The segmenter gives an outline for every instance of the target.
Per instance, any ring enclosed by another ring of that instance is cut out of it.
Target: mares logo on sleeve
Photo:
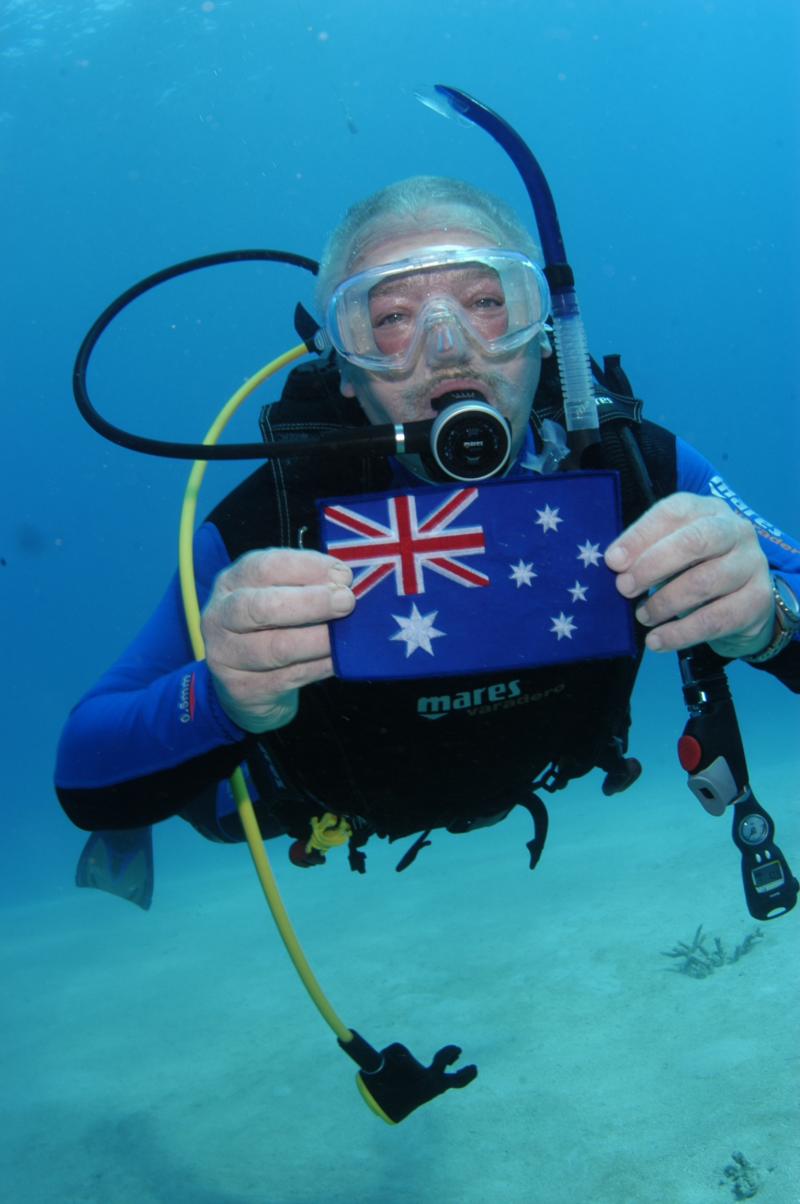
[[[635,654],[631,605],[617,593],[613,574],[604,564],[603,551],[621,531],[618,477],[614,472],[582,472],[524,481],[483,483],[477,486],[423,487],[414,490],[319,501],[324,550],[352,566],[357,603],[353,614],[330,623],[335,668],[339,677],[358,680],[454,675]]]

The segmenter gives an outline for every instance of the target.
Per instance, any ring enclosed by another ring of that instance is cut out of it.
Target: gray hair
[[[388,239],[431,229],[462,228],[484,235],[489,243],[520,251],[535,261],[542,263],[541,251],[512,208],[503,201],[461,180],[434,176],[415,176],[390,185],[352,206],[330,237],[322,255],[316,290],[316,301],[323,315],[336,287],[354,271],[358,263],[372,247]]]

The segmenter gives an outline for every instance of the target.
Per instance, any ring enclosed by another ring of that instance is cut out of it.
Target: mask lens
[[[461,333],[487,355],[502,354],[524,344],[540,330],[549,312],[549,294],[542,272],[522,254],[501,249],[431,248],[408,260],[372,268],[342,283],[334,294],[328,312],[328,332],[337,351],[351,362],[374,371],[404,370],[412,365],[423,340],[432,330],[459,325]]]
[[[482,264],[466,264],[446,269],[425,269],[396,276],[382,282],[371,289],[369,295],[369,309],[373,341],[379,354],[390,357],[406,355],[422,329],[444,321],[458,320],[481,339],[489,342],[502,337],[508,331],[508,317],[502,281],[496,270]]]

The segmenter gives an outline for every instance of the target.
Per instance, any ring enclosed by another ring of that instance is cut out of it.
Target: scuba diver
[[[574,295],[562,251],[543,250],[506,203],[463,181],[421,175],[392,184],[352,207],[328,241],[319,266],[315,299],[322,322],[299,330],[320,357],[292,370],[280,400],[263,407],[259,426],[267,448],[286,443],[292,454],[273,454],[210,512],[193,536],[193,557],[205,657],[197,656],[187,632],[177,575],[143,630],[68,716],[55,769],[58,798],[71,822],[91,833],[78,867],[78,885],[101,887],[149,908],[152,892],[152,826],[178,815],[211,841],[236,842],[245,838],[230,775],[241,765],[263,837],[290,836],[290,858],[300,868],[322,865],[331,846],[346,844],[352,869],[364,873],[369,837],[411,840],[397,869],[407,869],[438,827],[462,834],[500,821],[518,804],[531,814],[530,866],[536,866],[546,839],[547,812],[541,797],[600,767],[606,795],[631,786],[641,767],[627,754],[631,694],[643,652],[702,649],[701,664],[714,681],[728,661],[738,657],[800,691],[800,545],[749,509],[696,449],[645,418],[616,356],[592,367],[590,421],[570,420],[565,371]],[[406,494],[454,481],[528,482],[564,471],[613,470],[620,476],[621,524],[595,559],[635,617],[631,654],[611,657],[516,666],[435,676],[435,644],[415,635],[427,659],[423,677],[346,679],[337,674],[330,632],[359,609],[362,568],[323,546],[317,499]],[[505,443],[489,470],[473,462],[473,439],[466,439],[456,468],[426,443],[408,447],[403,433],[465,409],[470,423],[498,416]],[[698,750],[702,741],[687,728],[680,759],[706,795],[722,789]],[[364,434],[342,453],[308,456],[301,446],[343,430]],[[367,438],[374,429],[394,431],[393,453],[371,451]],[[684,672],[685,695],[705,699],[694,666]],[[797,883],[784,873],[791,908]],[[542,244],[552,236],[537,211]],[[715,813],[744,796],[735,789]]]

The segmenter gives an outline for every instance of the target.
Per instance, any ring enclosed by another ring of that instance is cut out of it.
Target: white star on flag
[[[576,558],[580,559],[583,563],[584,567],[597,566],[600,562],[601,558],[601,554],[599,550],[599,544],[593,544],[587,539],[583,545],[578,545],[578,554]]]
[[[588,589],[588,587],[580,584],[576,578],[575,585],[567,590],[570,594],[573,602],[581,601],[585,602]]]
[[[562,611],[558,617],[551,617],[553,625],[549,630],[552,633],[556,634],[559,641],[563,638],[571,639],[573,631],[577,629],[577,625],[572,622],[572,616],[566,616]]]
[[[523,585],[530,586],[532,579],[538,576],[533,567],[533,563],[526,563],[520,558],[518,565],[511,565],[510,579],[515,581],[517,588]]]
[[[557,531],[559,522],[565,521],[559,515],[559,507],[552,508],[546,503],[544,510],[537,510],[538,517],[535,525],[541,525],[544,534],[550,530]]]
[[[433,625],[439,611],[434,611],[427,615],[422,616],[414,602],[409,618],[396,615],[392,616],[399,625],[401,629],[388,638],[392,640],[400,640],[406,643],[406,659],[419,648],[434,656],[431,640],[447,634],[436,629]]]

